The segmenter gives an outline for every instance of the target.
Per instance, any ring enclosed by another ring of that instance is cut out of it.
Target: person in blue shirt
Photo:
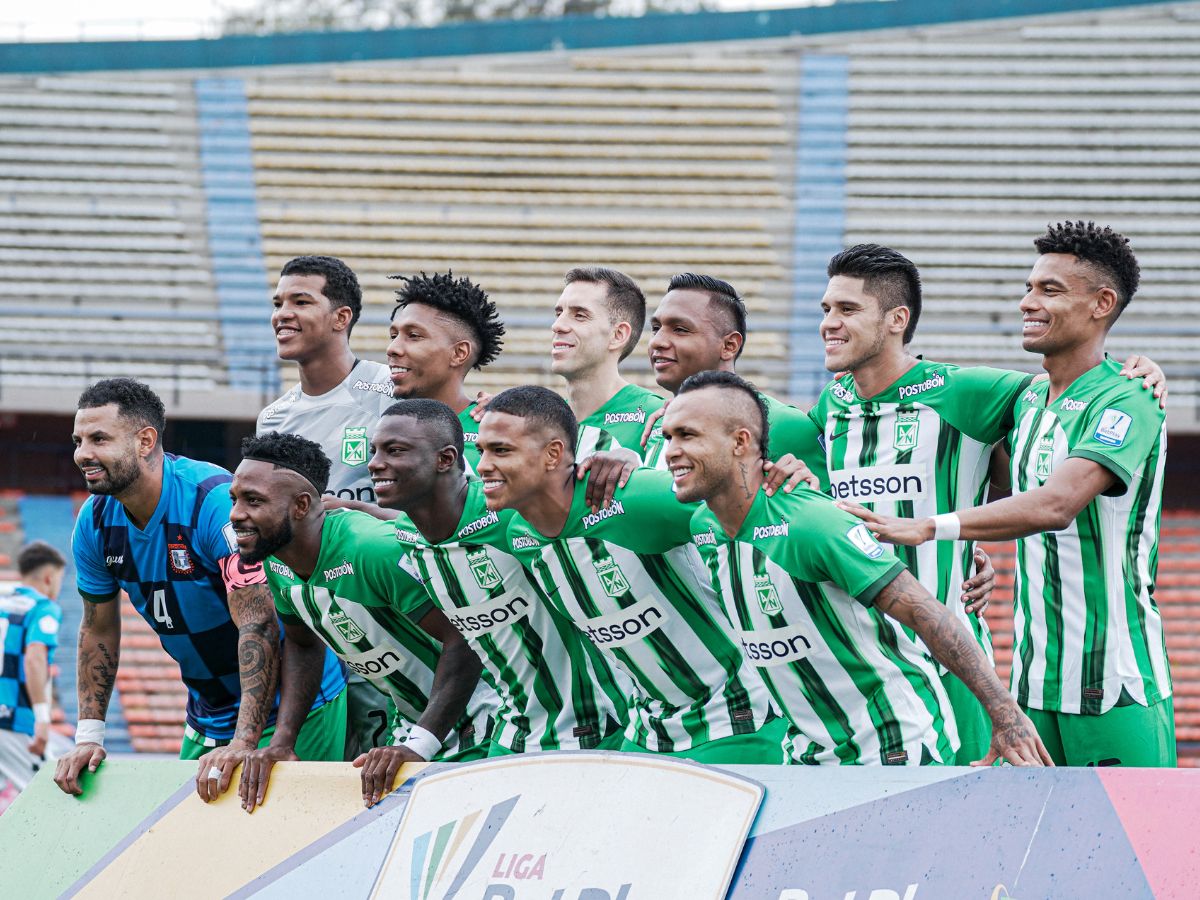
[[[73,428],[74,461],[83,473],[90,495],[78,514],[72,545],[83,610],[78,659],[79,722],[74,750],[59,759],[54,781],[68,794],[81,794],[81,771],[95,771],[104,758],[104,721],[116,676],[120,651],[119,593],[123,590],[179,666],[188,695],[181,759],[200,759],[196,791],[208,802],[226,790],[241,759],[273,735],[279,700],[277,689],[281,641],[279,624],[261,564],[241,562],[229,522],[231,473],[217,466],[164,452],[161,441],[166,416],[162,402],[146,385],[129,378],[101,380],[81,394]],[[345,736],[345,672],[331,653],[325,659],[321,686],[295,744],[297,755],[308,760],[341,760]]]
[[[56,601],[63,581],[66,563],[61,553],[48,543],[35,541],[20,549],[17,559],[19,582],[10,586],[0,586],[0,645],[3,649],[3,663],[0,669],[0,777],[6,778],[20,790],[28,784],[44,759],[51,717],[51,683],[49,669],[58,640],[63,610]]]

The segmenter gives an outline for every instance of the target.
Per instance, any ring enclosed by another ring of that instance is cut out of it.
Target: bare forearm
[[[278,682],[278,650],[279,644],[278,625],[272,616],[272,621],[244,624],[239,627],[239,666],[241,693],[238,717],[234,740],[244,742],[252,747],[257,745],[266,726],[275,696]]]
[[[463,714],[478,682],[482,665],[479,658],[464,640],[444,645],[437,665],[428,705],[417,724],[443,740]]]
[[[297,641],[290,640],[285,643],[282,653],[280,685],[280,704],[277,716],[275,733],[271,741],[272,746],[294,747],[300,730],[315,701],[321,683],[324,667],[324,646],[314,641],[311,645],[303,645]]]
[[[31,644],[26,649],[24,660],[24,665],[26,688],[31,704],[50,702],[48,662],[48,656],[45,644]]]
[[[1052,493],[1036,490],[1020,494],[979,507],[963,510],[957,513],[960,521],[960,535],[961,539],[991,541],[1015,539],[1044,532],[1061,530],[1067,527],[1079,511]]]
[[[120,623],[117,598],[103,604],[104,609],[98,609],[99,605],[84,600],[84,619],[80,629],[77,673],[79,719],[105,719],[115,682],[120,653]]]

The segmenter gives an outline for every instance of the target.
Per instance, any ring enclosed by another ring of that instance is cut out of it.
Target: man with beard
[[[480,662],[457,630],[430,601],[393,526],[366,513],[344,509],[326,510],[321,501],[330,465],[318,444],[293,435],[275,433],[247,439],[230,490],[233,501],[230,517],[239,553],[245,563],[266,560],[268,580],[290,644],[282,666],[279,726],[269,746],[247,758],[242,782],[244,806],[250,811],[263,800],[271,767],[276,761],[296,758],[293,742],[305,708],[318,688],[322,643],[393,701],[393,710],[386,746],[371,748],[353,761],[362,769],[363,801],[370,807],[389,791],[402,762],[434,760],[461,761],[485,756],[496,701],[494,693],[479,681]]]
[[[78,679],[80,717],[74,750],[59,759],[54,781],[68,794],[82,794],[80,775],[85,768],[94,773],[104,758],[104,722],[117,671],[120,652],[120,593],[122,589],[179,665],[188,696],[181,759],[200,759],[197,791],[207,802],[228,788],[235,767],[274,730],[277,713],[278,623],[261,567],[241,564],[229,522],[229,473],[216,466],[165,453],[160,440],[166,417],[161,399],[143,383],[123,378],[98,382],[80,395],[73,433],[74,457],[92,495],[82,506],[73,535],[73,551],[84,612],[79,638]],[[305,760],[341,759],[345,736],[345,676],[336,659],[330,653],[317,663],[319,688],[305,713],[296,748]]]

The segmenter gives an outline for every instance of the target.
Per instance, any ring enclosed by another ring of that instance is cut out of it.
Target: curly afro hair
[[[481,369],[496,359],[500,352],[505,328],[498,315],[496,306],[481,287],[465,277],[456,278],[449,272],[428,275],[423,272],[418,276],[392,275],[388,278],[401,280],[405,284],[395,292],[397,305],[392,315],[411,304],[423,304],[461,321],[476,338],[477,355],[472,367]]]
[[[1140,279],[1140,268],[1127,238],[1108,227],[1102,228],[1093,222],[1069,221],[1050,225],[1046,233],[1034,240],[1034,246],[1040,254],[1070,254],[1093,266],[1104,276],[1112,280],[1112,286],[1118,294],[1118,315],[1127,306],[1138,287]]]

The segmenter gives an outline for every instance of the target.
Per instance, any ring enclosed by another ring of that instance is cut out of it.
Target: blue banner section
[[[844,55],[807,54],[802,58],[795,183],[792,316],[790,326],[790,354],[791,374],[788,393],[794,402],[807,403],[813,401],[829,378],[824,366],[823,346],[816,336],[821,319],[820,300],[827,284],[826,269],[829,258],[842,249],[845,224],[846,170],[849,97],[849,58]]]
[[[259,392],[272,397],[280,390],[275,344],[270,327],[269,286],[264,278],[265,266],[257,208],[248,106],[243,80],[236,78],[196,79],[195,84],[200,145],[200,166],[205,195],[210,251],[218,298],[222,340],[231,388]]]

